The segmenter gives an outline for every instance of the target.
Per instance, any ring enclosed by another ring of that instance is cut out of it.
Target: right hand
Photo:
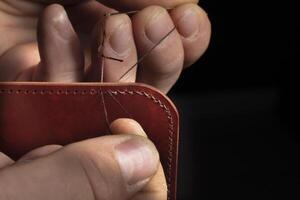
[[[97,200],[149,200],[147,199],[163,200],[167,200],[167,190],[166,183],[162,168],[159,162],[159,155],[154,145],[149,141],[140,125],[135,121],[128,119],[121,119],[114,121],[111,125],[111,130],[114,135],[91,139],[69,145],[65,147],[55,145],[47,146],[31,151],[18,161],[16,163],[0,152],[0,200],[6,200],[10,199],[15,200]]]

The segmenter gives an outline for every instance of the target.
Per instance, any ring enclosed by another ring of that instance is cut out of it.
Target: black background
[[[272,1],[239,1],[203,0],[200,4],[208,13],[212,22],[213,33],[210,47],[204,56],[192,67],[186,70],[170,94],[179,110],[181,117],[180,161],[179,170],[178,195],[179,199],[276,199],[299,199],[300,177],[298,160],[300,151],[300,140],[298,124],[298,68],[300,67],[298,59],[299,54],[300,18],[296,16],[298,7],[287,1],[280,2]]]

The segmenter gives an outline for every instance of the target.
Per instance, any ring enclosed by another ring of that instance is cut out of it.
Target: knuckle
[[[78,162],[78,164],[82,171],[90,187],[90,190],[94,198],[94,199],[109,200],[116,199],[116,190],[112,190],[116,188],[114,184],[115,174],[111,172],[114,171],[113,161],[109,155],[105,155],[101,153],[95,148],[89,146],[78,144],[74,144],[69,147],[67,151],[70,157],[75,158]]]

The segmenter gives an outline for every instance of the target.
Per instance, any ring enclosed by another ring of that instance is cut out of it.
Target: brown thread
[[[107,109],[104,97],[104,94],[101,86],[100,85],[100,90],[101,100],[103,105],[104,115],[107,127],[109,133],[111,133],[110,128],[110,122],[109,122]]]
[[[102,61],[104,64],[104,59],[109,59],[120,62],[124,62],[124,60],[104,55],[103,52],[106,36],[105,32],[105,28],[107,17],[109,17],[115,15],[124,14],[131,15],[136,13],[140,11],[137,10],[136,11],[122,12],[108,13],[104,15],[104,18],[102,26],[103,28],[103,37],[100,45],[98,48],[98,52],[101,53]],[[149,56],[152,51],[164,41],[167,37],[171,35],[171,33],[175,31],[176,29],[175,25],[170,31],[148,50],[138,59],[136,63],[129,67],[129,69],[121,76],[116,80],[117,82],[121,80],[131,71],[136,67],[148,56]],[[102,63],[101,67],[101,82],[103,82],[103,77],[104,67]],[[167,8],[167,10],[172,10],[172,8]]]
[[[109,89],[108,92],[108,93],[112,98],[121,108],[129,117],[130,118],[132,118],[133,120],[132,114],[129,113],[129,110],[128,112],[126,108],[125,110],[125,108],[121,103],[121,102],[116,99],[113,95]]]
[[[121,80],[131,71],[148,56],[149,56],[152,51],[166,39],[176,28],[177,27],[173,27],[166,35],[151,48],[147,51],[146,52],[142,57],[138,59],[138,61],[127,70],[117,81],[120,81]]]
[[[133,11],[122,12],[118,12],[108,13],[103,16],[109,17],[108,16],[118,15],[123,14],[132,15],[137,13],[141,10],[135,10]],[[174,8],[164,8],[168,11],[169,11],[173,9]]]
[[[104,80],[104,67],[105,69],[104,62],[105,59],[110,59],[116,61],[121,62],[125,61],[120,59],[106,56],[103,53],[106,35],[105,30],[106,21],[107,17],[114,15],[123,14],[133,15],[134,14],[138,12],[139,11],[131,11],[127,12],[122,12],[108,13],[104,15],[103,26],[102,24],[103,30],[103,36],[101,44],[98,48],[98,52],[102,52],[101,57],[103,58],[101,64],[101,82],[105,81]],[[173,27],[168,33],[143,55],[142,56],[142,57],[138,59],[136,63],[129,68],[117,81],[121,80],[140,63],[148,56],[149,56],[151,52],[167,38],[172,32],[176,30],[176,27]],[[139,92],[136,94],[143,94],[148,98],[150,97],[154,102],[155,103],[159,103],[160,107],[165,109],[166,112],[167,108],[161,101],[150,95],[145,92]],[[109,124],[108,115],[106,106],[103,92],[101,87],[101,97],[105,115],[106,123]],[[131,115],[116,98],[115,99],[111,92],[107,92],[113,99],[122,109],[125,113],[126,112],[130,117]],[[169,153],[169,158],[171,158],[170,164],[172,165],[172,160],[173,152],[173,144],[172,140],[170,140]],[[168,199],[170,199],[170,186],[171,180],[168,180]],[[171,119],[172,119],[170,112],[167,112],[169,121]],[[169,178],[171,179],[171,172],[169,169]],[[116,91],[124,95],[125,93],[120,91]],[[174,124],[169,122],[169,126],[171,126]],[[133,95],[133,91],[129,94]],[[166,9],[171,11],[171,8]],[[171,134],[172,136],[173,138],[173,134]]]

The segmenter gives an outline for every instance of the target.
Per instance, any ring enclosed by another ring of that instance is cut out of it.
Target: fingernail
[[[163,10],[159,10],[154,14],[147,24],[145,29],[145,33],[148,39],[154,44],[160,41],[172,28],[170,25],[172,25],[172,22],[169,17],[167,12]]]
[[[128,185],[132,185],[140,183],[150,178],[155,174],[157,170],[159,157],[157,152],[153,144],[149,142],[146,142],[146,140],[140,139],[134,138],[136,139],[130,139],[120,144],[116,147],[116,151],[115,155],[118,162],[124,179]]]
[[[200,24],[199,15],[196,10],[192,9],[188,9],[179,20],[177,26],[179,32],[183,37],[188,38],[192,37],[197,34],[200,30]]]
[[[131,41],[132,33],[132,32],[130,24],[131,23],[125,22],[121,24],[113,31],[113,32],[109,40],[110,45],[113,50],[117,53],[121,55],[125,53],[126,53],[127,50],[129,50],[130,46],[129,46]]]

